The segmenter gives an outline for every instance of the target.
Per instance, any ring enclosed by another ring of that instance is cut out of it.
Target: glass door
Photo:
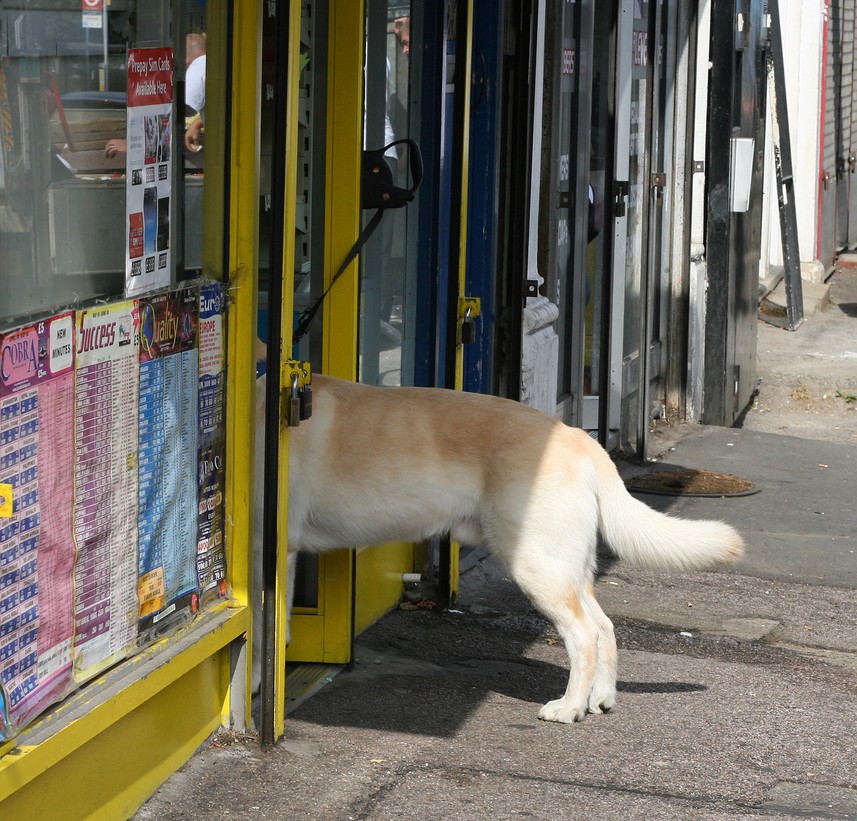
[[[634,3],[631,48],[631,73],[629,155],[630,159],[627,210],[627,234],[625,260],[625,292],[621,424],[621,446],[634,450],[641,457],[645,455],[651,413],[649,387],[660,371],[660,330],[662,317],[661,248],[660,241],[666,174],[663,164],[666,156],[661,130],[666,117],[664,88],[665,76],[663,21],[664,5],[658,0]]]
[[[413,251],[419,215],[418,197],[405,208],[386,210],[378,227],[361,253],[359,352],[359,381],[377,385],[411,385],[414,380],[414,345],[417,263]],[[411,187],[409,146],[395,143],[419,133],[419,96],[411,91],[419,86],[419,61],[411,62],[411,36],[420,32],[419,16],[415,18],[412,3],[399,0],[367,0],[366,11],[364,149],[374,151],[389,146],[384,153],[395,186],[406,189]],[[374,211],[364,211],[364,225],[374,215]]]

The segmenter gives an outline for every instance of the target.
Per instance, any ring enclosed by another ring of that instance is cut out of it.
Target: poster
[[[225,517],[225,344],[226,290],[220,282],[207,284],[59,315],[0,334],[0,741],[14,736],[41,713],[80,685],[195,614],[203,598],[226,596]]]
[[[74,470],[74,531],[78,554],[74,572],[75,590],[75,676],[83,681],[127,655],[136,646],[137,626],[136,570],[137,550],[137,480],[139,360],[138,309],[135,301],[131,300],[78,312],[74,430],[76,459]]]
[[[73,590],[72,571],[75,553],[72,531],[73,486],[70,480],[74,456],[72,428],[74,385],[74,317],[70,312],[0,335],[0,740],[9,736],[44,708],[63,697],[72,685]]]
[[[198,318],[198,296],[195,288],[162,294],[140,301],[139,501],[138,535],[139,539],[138,592],[141,629],[147,629],[188,608],[196,611],[197,464],[189,455],[197,453],[199,436],[198,392],[199,387]]]
[[[172,162],[175,129],[173,106],[173,50],[169,48],[141,48],[128,51],[127,151],[126,156],[126,265],[125,294],[130,296],[170,285],[170,234]]]
[[[202,595],[225,595],[226,564],[224,534],[225,440],[224,416],[225,396],[225,312],[226,290],[219,282],[201,286],[199,296],[199,428],[197,558],[197,572]]]

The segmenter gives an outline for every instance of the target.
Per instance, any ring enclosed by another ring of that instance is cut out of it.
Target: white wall
[[[818,184],[820,140],[821,83],[823,68],[823,27],[825,8],[824,0],[779,0],[783,43],[789,128],[791,139],[794,191],[798,228],[798,240],[802,274],[805,279],[819,280],[823,274],[823,267],[816,259],[818,215]],[[769,266],[782,267],[783,260],[772,146],[772,132],[769,109],[767,125],[765,204],[763,220],[762,278],[766,277]]]

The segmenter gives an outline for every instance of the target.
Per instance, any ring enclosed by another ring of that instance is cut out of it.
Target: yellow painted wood
[[[331,553],[326,557],[324,583],[327,593],[327,602],[324,623],[324,651],[321,661],[332,664],[343,664],[351,660],[353,573],[354,550],[341,550]]]
[[[468,212],[469,182],[470,117],[464,117],[462,125],[462,157],[460,189],[461,196],[458,244],[458,293],[462,296],[466,295],[467,236]],[[464,3],[467,17],[465,42],[457,44],[458,52],[463,60],[461,77],[465,78],[457,92],[464,94],[463,111],[470,112],[470,79],[472,75],[473,2]],[[450,542],[450,557],[449,580],[450,600],[453,604],[458,598],[460,567],[460,543]],[[464,382],[464,354],[461,342],[461,322],[460,318],[456,334],[455,369],[454,373],[456,390],[463,390]]]
[[[240,603],[249,603],[252,578],[253,511],[254,477],[252,460],[255,438],[255,342],[258,307],[258,251],[260,95],[261,73],[260,33],[262,24],[259,3],[241,3],[234,6],[232,50],[233,55],[231,143],[228,259],[231,303],[228,311],[227,368],[227,471],[226,508],[228,564],[233,595]],[[251,704],[249,694],[243,706],[245,724],[251,723]],[[249,682],[251,658],[248,651],[246,675]]]
[[[324,650],[324,615],[322,611],[302,612],[293,610],[291,617],[291,642],[287,651],[287,658],[289,662],[318,662],[323,658]]]
[[[358,635],[369,627],[392,608],[400,601],[403,589],[402,574],[414,570],[414,546],[409,543],[395,543],[375,548],[359,550],[356,555],[355,602],[355,631]]]
[[[326,575],[326,563],[332,554],[320,554],[318,558],[319,564],[319,576],[318,599],[316,608],[294,608],[291,617],[291,642],[287,651],[287,658],[289,662],[321,662],[324,656],[324,639],[325,603],[326,587],[323,582]]]
[[[359,234],[361,225],[360,190],[360,162],[363,138],[363,80],[364,2],[331,4],[329,11],[329,60],[328,71],[325,233],[325,285],[345,257]],[[323,317],[323,373],[354,381],[357,376],[358,301],[359,293],[358,264],[356,260],[347,268],[326,298]],[[350,660],[352,627],[352,575],[353,551],[345,550],[326,554],[319,586],[324,589],[323,645],[321,658],[311,659],[330,663],[344,663]]]
[[[298,165],[298,118],[300,58],[301,7],[299,3],[289,3],[288,44],[287,99],[286,133],[284,137],[286,167],[283,238],[281,319],[280,323],[282,338],[280,350],[280,385],[289,384],[289,367],[285,364],[291,357],[291,346],[294,306],[294,274]],[[274,736],[277,740],[284,735],[285,710],[287,617],[288,529],[289,428],[281,425],[279,432],[277,551],[277,563],[274,671]]]
[[[220,726],[223,695],[222,658],[228,658],[228,645],[246,631],[250,619],[247,608],[221,606],[217,611],[202,616],[196,623],[146,650],[80,691],[17,737],[15,749],[0,757],[0,817],[47,818],[125,817],[111,813],[107,809],[129,799],[135,807],[190,756],[203,740]],[[157,750],[155,761],[147,760],[147,750],[129,761],[115,781],[105,780],[90,774],[116,767],[128,750],[135,752],[148,746]],[[42,815],[29,812],[15,816],[13,809],[30,806],[28,802],[45,802],[54,810]],[[149,717],[155,711],[166,721],[176,719],[166,732]]]
[[[329,31],[329,79],[327,109],[327,160],[325,222],[325,286],[360,234],[361,223],[360,190],[360,162],[363,139],[363,80],[364,2],[333,3],[330,8]],[[358,263],[355,259],[342,275],[325,300],[324,319],[323,373],[354,381],[357,376],[358,299],[359,293]]]
[[[44,775],[16,789],[12,795],[0,803],[0,817],[7,819],[104,819],[108,821],[129,817],[167,777],[176,771],[219,726],[220,679],[216,657],[210,656],[186,675],[173,681],[157,700],[147,701],[60,760]]]

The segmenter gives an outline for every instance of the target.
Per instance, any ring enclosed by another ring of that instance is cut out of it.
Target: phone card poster
[[[136,301],[128,300],[114,304],[77,312],[76,401],[74,420],[76,460],[74,474],[75,487],[74,530],[78,554],[75,569],[75,678],[84,681],[132,652],[136,647],[137,625],[136,573],[137,551],[137,513],[138,383],[139,366],[138,315]]]
[[[129,50],[127,60],[128,78],[126,176],[126,259],[125,296],[131,296],[168,286],[171,280],[170,236],[172,163],[174,137],[173,90],[173,50],[169,48],[139,48]]]
[[[73,685],[72,666],[73,607],[72,569],[76,552],[72,536],[73,464],[74,446],[72,428],[74,385],[74,317],[70,312],[0,335],[0,739],[10,737],[50,704],[64,697]]]
[[[198,606],[196,559],[197,529],[197,461],[187,456],[197,453],[199,436],[198,391],[199,379],[197,290],[186,289],[177,292],[163,293],[140,301],[139,502],[138,537],[139,541],[138,586],[140,629],[161,628],[175,621],[175,613],[186,617],[188,608],[194,613]]]
[[[203,596],[226,595],[226,566],[224,532],[225,433],[224,422],[225,382],[225,318],[226,290],[221,283],[206,283],[200,287],[199,298],[199,434],[199,488],[197,546],[197,567],[199,583]]]

